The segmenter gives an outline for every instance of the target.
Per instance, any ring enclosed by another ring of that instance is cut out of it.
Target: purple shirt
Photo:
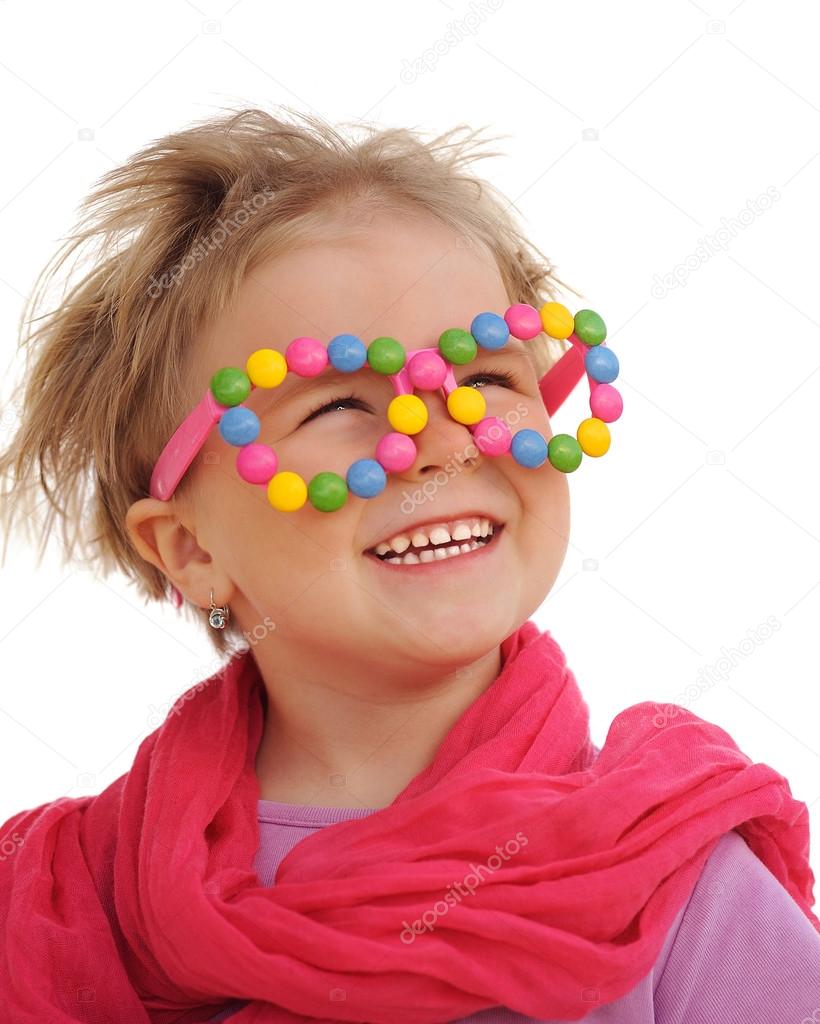
[[[723,1024],[798,1024],[820,1022],[820,935],[793,899],[735,831],[723,836],[706,862],[692,894],[675,919],[653,968],[628,994],[611,1003],[591,1008],[583,1020],[588,1024]],[[263,885],[272,886],[279,863],[295,844],[318,829],[337,822],[374,813],[371,808],[321,808],[259,800],[260,845],[252,865]],[[498,1006],[461,1018],[458,1024],[548,1024]],[[226,1020],[245,1004],[236,999],[209,1021]]]

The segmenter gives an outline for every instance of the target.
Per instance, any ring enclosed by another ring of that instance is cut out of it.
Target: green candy
[[[555,468],[566,473],[572,472],[577,469],[581,462],[583,454],[583,450],[575,437],[567,434],[556,434],[548,441],[548,459]]]
[[[574,332],[583,343],[589,346],[595,346],[600,344],[605,340],[607,332],[605,324],[600,315],[588,308],[577,312],[574,318]]]
[[[438,344],[440,354],[452,364],[457,365],[466,364],[476,357],[477,351],[477,344],[473,336],[470,332],[460,328],[452,328],[446,330],[441,334]]]
[[[210,389],[216,401],[222,405],[231,406],[237,406],[248,397],[251,389],[251,383],[246,373],[241,369],[234,367],[226,367],[217,371],[211,379]]]
[[[332,472],[321,472],[313,477],[308,485],[308,497],[312,505],[318,510],[325,512],[332,512],[342,507],[347,500],[348,490],[346,482],[341,476]]]
[[[397,373],[404,367],[406,356],[405,350],[399,341],[391,337],[378,337],[367,348],[367,360],[372,370],[385,375],[389,375]]]

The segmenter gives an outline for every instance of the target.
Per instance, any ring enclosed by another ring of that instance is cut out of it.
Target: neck
[[[300,673],[297,685],[279,671],[266,674],[263,669],[264,659],[257,659],[268,696],[263,733],[255,759],[261,799],[312,806],[381,808],[389,805],[408,783],[430,764],[446,735],[469,706],[493,683],[501,667],[499,646],[477,661],[411,689],[384,684],[374,693],[370,685],[355,690],[334,688]]]

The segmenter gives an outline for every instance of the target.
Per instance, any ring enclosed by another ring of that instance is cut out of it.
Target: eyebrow
[[[280,386],[270,390],[271,397],[276,396],[280,402],[288,401],[304,393],[309,392],[325,384],[354,377],[357,371],[349,372],[340,371],[329,362],[318,375],[307,377],[299,376],[292,371],[288,371],[288,377],[297,378],[290,381],[286,378]]]

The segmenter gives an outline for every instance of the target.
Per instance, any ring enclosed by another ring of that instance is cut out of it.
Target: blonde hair
[[[80,206],[80,223],[41,272],[22,314],[18,348],[25,347],[26,365],[19,429],[0,457],[0,480],[9,484],[0,496],[0,519],[7,537],[19,510],[24,531],[41,539],[40,560],[57,516],[61,529],[63,564],[74,558],[106,576],[116,568],[134,581],[143,599],[167,598],[170,585],[161,571],[138,554],[124,524],[130,504],[149,495],[150,474],[161,449],[193,404],[185,371],[194,350],[198,326],[230,304],[247,271],[324,228],[329,208],[342,212],[353,204],[376,210],[428,212],[454,228],[463,244],[484,243],[494,256],[510,300],[537,306],[559,297],[556,285],[577,295],[555,276],[551,262],[519,231],[504,195],[465,169],[472,161],[500,154],[480,150],[480,133],[462,124],[426,142],[414,130],[357,124],[366,134],[360,141],[316,117],[283,107],[290,120],[256,109],[230,111],[154,141],[100,179]],[[184,602],[185,614],[201,622],[218,653],[235,653],[242,638],[234,624],[221,631],[208,626],[208,610]],[[565,344],[541,335],[528,345],[539,378],[565,350]],[[76,255],[59,301],[44,313],[47,290],[70,255]],[[187,502],[186,475],[174,495]]]

